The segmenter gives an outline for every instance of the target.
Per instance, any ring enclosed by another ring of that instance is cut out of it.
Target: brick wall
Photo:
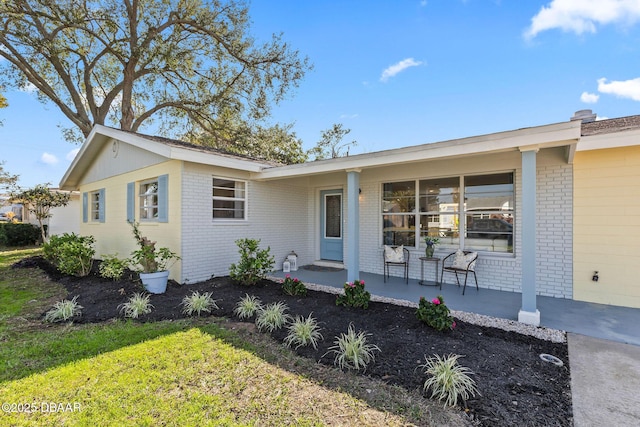
[[[248,221],[237,221],[215,222],[212,218],[212,176],[219,176],[239,179],[244,177],[238,176],[234,177],[230,171],[217,171],[216,169],[187,164],[183,173],[183,186],[184,203],[182,207],[183,213],[183,282],[192,283],[208,279],[212,276],[228,275],[230,264],[238,261],[239,255],[235,240],[242,238],[250,238],[261,239],[261,247],[270,247],[276,261],[275,269],[282,269],[281,263],[291,250],[295,250],[299,257],[299,265],[312,261],[308,230],[308,191],[306,186],[298,186],[292,181],[264,182],[247,181],[247,197]]]

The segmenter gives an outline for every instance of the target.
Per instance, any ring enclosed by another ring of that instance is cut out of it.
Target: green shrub
[[[416,311],[416,315],[418,319],[437,330],[442,331],[455,328],[456,324],[455,320],[450,314],[450,310],[444,303],[443,297],[440,294],[439,296],[430,301],[429,301],[423,297],[420,298],[418,309]]]
[[[244,319],[249,318],[253,316],[262,309],[262,304],[259,298],[255,297],[256,296],[246,294],[236,305],[234,312],[240,319]]]
[[[64,233],[62,236],[56,235],[50,237],[48,242],[43,245],[43,250],[44,256],[58,268],[61,273],[78,276],[87,276],[91,270],[95,251],[93,247],[95,240],[92,236],[79,236],[74,233]]]
[[[230,275],[233,280],[238,283],[249,286],[256,285],[258,282],[266,277],[268,273],[272,271],[275,262],[274,257],[270,255],[270,248],[262,250],[259,247],[260,240],[252,239],[240,239],[235,242],[239,248],[240,258],[239,263],[233,263],[230,268]]]
[[[150,298],[148,294],[136,293],[131,297],[129,298],[128,302],[121,304],[120,312],[123,312],[125,317],[137,319],[139,317],[152,311],[153,306],[150,302]]]
[[[216,303],[212,298],[212,292],[206,292],[200,295],[199,291],[195,291],[189,296],[184,297],[181,304],[184,305],[183,313],[190,316],[195,313],[198,317],[203,312],[210,313],[212,309],[219,309]]]
[[[445,401],[445,406],[456,406],[460,397],[463,401],[480,393],[478,392],[475,381],[468,376],[473,373],[469,368],[459,365],[457,361],[461,356],[452,354],[442,358],[438,355],[434,357],[426,359],[426,363],[419,366],[425,370],[425,373],[431,375],[424,383],[424,387],[425,391],[430,388],[432,392],[430,397]]]
[[[19,246],[26,246],[35,244],[41,237],[40,229],[34,225],[26,223],[16,223],[9,222],[5,223],[0,223],[0,245],[12,247]]]
[[[71,300],[63,300],[54,304],[54,307],[45,314],[45,322],[57,322],[66,321],[81,315],[81,311],[83,307],[77,303],[78,296],[76,296]]]
[[[274,330],[281,329],[291,317],[285,312],[289,309],[286,304],[282,302],[276,302],[268,305],[258,312],[255,323],[259,330],[262,331],[266,330],[272,333]]]
[[[286,275],[284,280],[282,284],[282,289],[285,294],[293,296],[303,296],[307,294],[307,290],[303,282],[296,278],[292,279],[290,275]]]
[[[380,351],[379,347],[375,345],[366,343],[368,334],[361,331],[357,333],[351,323],[348,328],[347,334],[342,333],[340,337],[336,337],[335,345],[330,348],[330,352],[335,353],[334,364],[338,366],[342,369],[348,368],[358,370],[367,366],[371,362],[375,360],[374,351]]]
[[[323,339],[323,338],[319,331],[319,327],[316,320],[310,315],[306,318],[299,316],[288,326],[289,333],[284,340],[285,344],[290,347],[295,344],[296,348],[303,346],[312,345],[314,349],[317,349],[318,341]]]
[[[120,259],[115,255],[104,255],[99,267],[99,272],[101,277],[109,279],[118,280],[122,277],[126,268],[128,267],[129,261],[125,259]]]
[[[371,296],[369,292],[365,290],[365,284],[363,280],[356,280],[353,282],[346,282],[344,285],[344,295],[338,295],[336,299],[336,305],[341,305],[362,308],[367,309]]]

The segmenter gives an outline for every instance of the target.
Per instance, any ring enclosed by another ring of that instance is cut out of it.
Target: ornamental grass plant
[[[77,295],[70,300],[63,300],[55,303],[53,308],[48,311],[45,315],[44,321],[48,322],[60,322],[67,321],[75,317],[79,317],[81,313],[83,307],[77,303]]]
[[[350,324],[347,333],[343,333],[334,341],[335,345],[330,348],[330,352],[335,353],[334,364],[343,369],[356,369],[354,370],[366,369],[367,365],[375,360],[375,351],[380,351],[379,346],[367,343],[367,337],[370,335],[360,330],[357,334],[352,323]]]
[[[264,307],[258,297],[252,295],[246,294],[236,305],[234,309],[234,314],[241,319],[246,319],[252,317]]]
[[[431,389],[431,398],[436,398],[441,401],[444,401],[445,406],[456,406],[459,400],[465,401],[479,393],[474,380],[470,377],[473,373],[469,368],[459,365],[457,360],[463,356],[452,354],[445,357],[437,355],[430,358],[426,358],[426,364],[420,365],[430,377],[424,382],[424,391]]]
[[[181,303],[184,307],[182,311],[185,315],[191,316],[195,314],[199,316],[203,313],[209,313],[215,309],[219,309],[215,300],[213,300],[211,292],[205,292],[201,294],[198,290],[189,295],[184,297]]]
[[[150,297],[148,294],[135,293],[126,303],[121,304],[120,310],[124,313],[124,317],[136,319],[143,315],[152,312],[153,306],[150,302]]]
[[[319,326],[316,319],[310,314],[307,318],[298,315],[288,327],[289,332],[288,333],[284,340],[285,344],[290,347],[294,345],[296,349],[302,346],[310,345],[315,349],[317,349],[318,341],[323,339],[323,336],[321,335]]]
[[[285,303],[280,301],[280,302],[273,303],[266,306],[258,312],[255,323],[257,327],[260,331],[265,331],[272,332],[275,330],[280,329],[290,320],[290,316],[285,312],[289,309]]]

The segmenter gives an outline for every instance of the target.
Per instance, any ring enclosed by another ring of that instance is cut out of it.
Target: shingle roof
[[[581,135],[584,136],[618,132],[635,129],[640,129],[640,115],[635,115],[626,117],[603,120],[600,120],[588,123],[583,123],[581,127]]]
[[[177,146],[189,149],[208,152],[227,157],[253,161],[274,166],[281,166],[282,164],[274,161],[266,160],[261,158],[235,153],[221,149],[191,143],[175,139],[168,138],[160,136],[144,134],[136,132],[113,128],[119,131],[129,133],[143,137],[150,140],[164,144]]]

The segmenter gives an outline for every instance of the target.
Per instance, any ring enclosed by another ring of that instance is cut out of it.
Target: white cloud
[[[602,93],[611,94],[621,98],[629,98],[635,101],[640,101],[640,78],[623,81],[615,81],[607,82],[607,78],[598,79],[598,91]]]
[[[597,103],[599,98],[599,95],[591,93],[585,92],[584,91],[581,95],[580,100],[584,103],[588,103],[590,104]]]
[[[640,20],[640,0],[552,0],[548,6],[543,6],[538,13],[531,19],[531,25],[524,33],[525,38],[529,39],[533,38],[541,32],[552,29],[560,29],[566,32],[573,32],[578,35],[585,33],[595,33],[597,25],[603,25],[619,23],[629,25],[634,24]]]
[[[410,67],[419,66],[423,64],[423,62],[414,60],[414,58],[408,58],[386,68],[382,73],[380,80],[382,82],[386,82],[389,78],[394,76]]]
[[[45,164],[50,165],[54,165],[58,163],[58,158],[54,155],[46,152],[41,155],[40,161]]]
[[[608,120],[609,118],[605,116],[597,116],[596,119],[596,121],[604,120]]]
[[[77,154],[80,150],[80,148],[75,148],[67,153],[66,155],[66,159],[69,161],[73,161]]]
[[[38,90],[37,89],[35,85],[30,82],[27,82],[21,86],[20,86],[19,90],[24,92],[31,93],[32,93]]]

